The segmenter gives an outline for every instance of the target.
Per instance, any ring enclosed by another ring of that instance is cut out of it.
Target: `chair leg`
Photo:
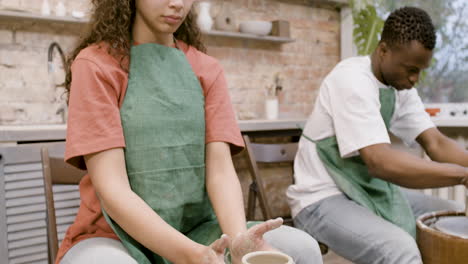
[[[258,188],[256,183],[255,181],[251,183],[249,187],[248,203],[247,212],[247,220],[251,221],[255,219],[255,211],[257,194]]]
[[[327,254],[329,249],[328,250],[328,246],[320,242],[318,242],[321,253],[323,255]]]

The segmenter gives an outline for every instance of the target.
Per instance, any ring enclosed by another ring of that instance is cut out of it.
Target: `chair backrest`
[[[259,143],[250,143],[252,153],[255,158],[257,162],[269,163],[284,162],[293,162],[297,151],[298,145],[297,143],[277,143],[273,144]]]
[[[256,199],[258,197],[260,206],[264,220],[271,219],[273,215],[269,200],[266,194],[265,183],[256,163],[293,162],[298,149],[298,143],[276,143],[272,144],[262,143],[252,143],[249,136],[245,135],[243,136],[246,147],[246,151],[249,162],[248,165],[252,179],[249,191],[247,213],[247,220],[254,220]],[[328,251],[328,247],[319,241],[319,245],[322,255],[325,255]],[[294,225],[289,215],[287,216],[282,215],[287,225]],[[291,183],[294,183],[293,173],[291,170]],[[282,201],[286,202],[286,198],[284,195]]]
[[[63,153],[54,153],[50,155],[48,148],[44,147],[41,150],[41,156],[44,181],[44,185],[46,201],[47,232],[49,263],[54,263],[58,248],[58,241],[57,224],[55,211],[53,187],[54,184],[61,184],[74,185],[79,184],[80,180],[86,173],[86,171],[80,170],[72,166],[65,163]]]
[[[249,162],[248,165],[252,179],[252,183],[249,192],[249,198],[247,212],[247,220],[254,220],[256,199],[258,194],[259,203],[264,219],[269,219],[273,217],[273,215],[277,215],[272,212],[272,207],[266,194],[265,186],[266,186],[265,182],[258,168],[258,163],[266,163],[293,162],[298,148],[298,143],[252,143],[248,135],[243,135],[246,147],[246,151]],[[291,184],[293,181],[293,173],[292,170],[289,174]],[[285,194],[280,200],[285,203],[286,199]]]

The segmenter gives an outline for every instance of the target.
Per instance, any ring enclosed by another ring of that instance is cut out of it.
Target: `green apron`
[[[407,201],[401,192],[399,187],[391,183],[369,175],[368,168],[360,156],[348,158],[341,158],[338,147],[336,136],[329,137],[318,141],[311,140],[307,135],[302,135],[307,139],[315,143],[317,152],[328,172],[334,180],[340,190],[351,199],[361,205],[369,209],[378,215],[400,227],[415,237],[416,229],[415,219],[411,209]],[[387,130],[390,126],[390,121],[393,115],[395,106],[395,91],[392,89],[384,89],[380,88],[379,97],[381,105],[380,111],[387,128]]]
[[[125,157],[127,172],[132,190],[138,195],[160,216],[170,225],[198,243],[208,245],[221,236],[221,232],[207,195],[205,187],[205,143],[204,94],[199,82],[186,58],[184,53],[177,49],[152,43],[132,46],[128,86],[123,104],[120,111],[126,146]],[[131,237],[104,212],[106,219],[134,259],[139,263],[170,263],[168,261],[150,251]]]

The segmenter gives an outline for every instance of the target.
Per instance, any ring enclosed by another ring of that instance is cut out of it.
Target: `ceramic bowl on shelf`
[[[268,21],[244,21],[239,24],[239,31],[244,33],[248,33],[258,35],[263,35],[261,36],[267,35],[271,32],[272,28],[272,23]]]

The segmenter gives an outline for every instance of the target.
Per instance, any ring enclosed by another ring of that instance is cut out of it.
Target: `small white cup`
[[[247,254],[243,256],[242,261],[243,264],[294,264],[294,262],[292,258],[284,253],[271,251],[256,251]]]

